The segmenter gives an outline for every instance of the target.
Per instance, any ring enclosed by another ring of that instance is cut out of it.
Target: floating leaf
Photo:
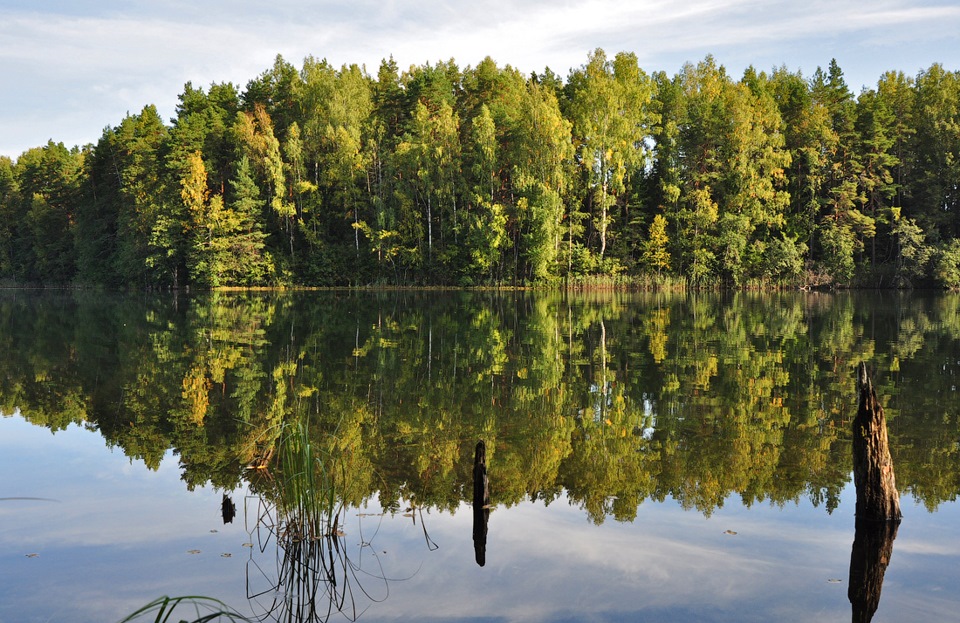
[[[197,549],[192,549],[187,551],[188,554],[197,554],[201,553],[201,550]]]
[[[222,552],[221,557],[228,558],[232,557],[232,554],[230,553],[223,553]]]
[[[735,531],[727,529],[724,533],[724,534],[731,535],[735,535],[739,534]]]
[[[841,579],[831,578],[827,580],[829,584],[830,583],[842,583],[842,581]]]
[[[242,547],[251,548],[253,547],[253,543],[247,542],[242,544]]]
[[[40,555],[37,553],[30,553],[25,555],[28,558],[36,558]]]

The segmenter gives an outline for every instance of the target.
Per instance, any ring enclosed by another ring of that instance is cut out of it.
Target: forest
[[[645,287],[713,288],[960,287],[960,73],[935,64],[912,77],[892,70],[855,95],[834,60],[808,77],[783,67],[766,72],[749,67],[737,81],[711,56],[674,74],[644,72],[631,52],[610,57],[599,48],[565,79],[549,70],[528,75],[488,58],[462,70],[453,60],[400,69],[392,58],[382,61],[375,76],[359,65],[337,67],[309,56],[298,69],[281,57],[242,89],[232,83],[186,84],[169,123],[152,104],[106,128],[96,143],[71,148],[52,140],[12,158],[0,157],[0,278],[5,283],[141,289],[171,288],[361,286],[515,286],[600,284]]]

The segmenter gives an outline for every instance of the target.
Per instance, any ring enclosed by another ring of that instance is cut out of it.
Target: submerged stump
[[[887,429],[883,409],[877,398],[865,364],[861,362],[857,369],[857,381],[859,393],[859,406],[853,425],[853,467],[856,492],[856,522],[868,521],[886,521],[899,522],[901,518],[898,492],[896,488],[894,470],[889,448]]]

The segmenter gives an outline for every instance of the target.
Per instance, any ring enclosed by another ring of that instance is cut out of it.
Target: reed
[[[120,621],[120,623],[127,623],[153,621],[155,623],[210,623],[215,621],[239,623],[247,623],[253,620],[236,612],[219,600],[203,596],[181,596],[175,597],[163,596],[147,604]]]
[[[336,494],[336,471],[341,470],[335,457],[327,456],[315,446],[310,437],[308,426],[301,420],[285,425],[278,448],[278,472],[276,480],[278,532],[281,541],[287,542],[313,540],[335,533],[342,503]]]
[[[292,622],[326,621],[336,612],[354,621],[365,610],[355,601],[360,595],[368,602],[378,601],[360,581],[362,577],[367,584],[372,580],[387,583],[381,572],[363,569],[351,560],[342,527],[345,510],[342,489],[347,477],[343,461],[311,438],[309,427],[300,419],[283,424],[270,474],[272,478],[272,496],[260,497],[253,527],[259,552],[275,551],[275,571],[256,564],[258,578],[248,574],[248,597],[263,619]],[[252,588],[265,579],[266,585],[261,591]],[[361,543],[360,549],[370,549],[369,543]]]

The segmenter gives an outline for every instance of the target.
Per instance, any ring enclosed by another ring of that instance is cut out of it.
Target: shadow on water
[[[221,514],[224,525],[232,523],[236,515],[236,506],[229,494],[223,493],[221,505]]]

